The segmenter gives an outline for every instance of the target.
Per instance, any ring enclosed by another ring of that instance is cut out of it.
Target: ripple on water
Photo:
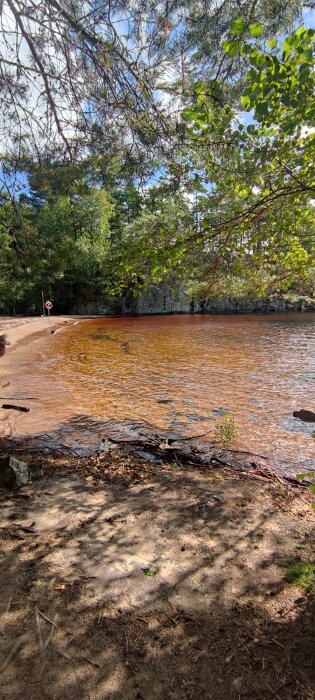
[[[41,400],[31,413],[21,419],[23,428],[35,431],[69,421],[79,414],[109,418],[143,418],[162,427],[176,426],[190,435],[202,427],[205,431],[226,415],[234,417],[240,446],[245,449],[261,452],[285,465],[315,466],[315,444],[312,427],[293,418],[293,411],[302,408],[315,409],[314,381],[315,377],[314,343],[315,339],[315,314],[282,314],[284,315],[186,316],[93,319],[68,328],[61,334],[54,334],[49,340],[41,341],[41,358],[34,375],[34,365],[25,363],[20,381],[24,394],[30,385],[33,393],[36,389]]]

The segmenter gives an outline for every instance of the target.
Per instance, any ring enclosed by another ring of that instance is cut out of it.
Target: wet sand
[[[61,388],[53,376],[48,378],[47,373],[42,373],[38,383],[42,359],[42,347],[50,347],[51,341],[47,341],[51,335],[64,330],[82,321],[86,317],[66,316],[36,317],[10,317],[0,316],[0,335],[5,333],[10,344],[4,356],[0,358],[0,435],[36,433],[42,415],[46,418],[45,428],[55,423],[52,419],[52,409],[56,400],[66,401]],[[20,406],[31,409],[30,413],[1,409],[2,401],[6,403]]]
[[[50,334],[52,331],[62,327],[67,324],[76,322],[77,318],[72,316],[46,317],[12,317],[0,316],[0,334],[7,334],[10,345],[6,353],[10,353],[15,348],[18,343],[26,341],[31,341],[32,336],[40,334]]]

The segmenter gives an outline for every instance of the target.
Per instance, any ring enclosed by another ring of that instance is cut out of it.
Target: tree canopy
[[[196,296],[206,298],[226,293],[236,296],[294,289],[314,295],[314,211],[315,189],[314,30],[297,24],[304,9],[313,5],[291,0],[243,0],[160,3],[110,3],[22,0],[3,0],[1,5],[0,82],[3,109],[1,118],[2,182],[0,208],[0,284],[2,309],[33,308],[44,280],[64,310],[79,298],[122,294],[128,289],[136,293],[153,280],[159,282],[168,276],[180,281]]]

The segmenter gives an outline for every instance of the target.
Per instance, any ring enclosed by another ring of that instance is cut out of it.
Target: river
[[[17,418],[18,431],[41,432],[68,421],[68,432],[73,428],[73,418],[82,423],[78,416],[95,416],[99,418],[139,418],[148,420],[158,426],[191,435],[213,430],[223,416],[234,417],[238,447],[267,455],[284,470],[301,471],[315,466],[315,442],[312,436],[315,426],[292,418],[293,411],[302,408],[315,410],[315,314],[274,314],[225,316],[197,315],[106,318],[83,321],[47,338],[36,341],[32,352],[25,353],[21,347],[16,351],[19,356],[19,367],[15,377],[14,391],[32,398],[30,413]]]

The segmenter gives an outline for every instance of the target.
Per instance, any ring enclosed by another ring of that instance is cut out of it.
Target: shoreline
[[[194,314],[177,312],[163,313],[126,315],[88,314],[84,315],[78,314],[45,317],[23,316],[0,316],[0,334],[6,334],[10,343],[5,354],[6,359],[20,344],[27,344],[43,335],[49,335],[54,332],[61,330],[69,325],[75,325],[87,320],[111,318],[146,318],[149,316],[192,316],[203,315],[207,316],[211,315],[232,316],[255,316],[260,317],[264,315],[272,317],[276,315],[287,315],[287,313],[292,313],[300,315],[304,315],[311,312],[299,312],[295,311],[287,312],[280,311],[278,312],[241,312],[237,314],[225,313],[218,313]]]
[[[71,435],[71,444],[81,453],[82,441],[88,445],[88,452],[91,447],[90,424],[94,424],[91,433],[103,431],[103,421],[120,419],[122,430],[125,423],[132,423],[135,418],[134,412],[116,416],[115,412],[99,414],[97,404],[92,412],[86,411],[84,401],[81,408],[79,400],[72,393],[60,372],[55,373],[50,371],[50,355],[54,353],[54,347],[62,351],[68,337],[76,335],[74,327],[88,320],[102,323],[110,318],[103,316],[86,316],[71,315],[67,316],[35,317],[8,317],[0,316],[0,333],[7,333],[10,344],[0,366],[1,400],[23,406],[22,413],[15,412],[9,416],[20,436],[30,434],[34,437],[46,432],[58,432],[62,424],[65,434],[61,434],[63,443],[68,430]],[[274,452],[271,456],[267,451],[269,465],[273,473],[295,477],[296,472],[301,471],[297,463],[274,464]],[[61,331],[66,328],[71,330],[62,339],[48,342],[48,336]],[[154,415],[153,422],[157,431],[165,429],[169,425],[158,421],[158,416]],[[84,431],[81,423],[76,430],[76,421],[84,415]],[[87,326],[79,332],[90,334]],[[259,447],[252,451],[261,452]],[[197,434],[205,432],[196,429]],[[72,341],[69,346],[71,351]],[[46,368],[44,373],[42,367]]]
[[[14,351],[20,344],[27,344],[32,341],[33,336],[38,337],[45,334],[49,335],[53,332],[60,330],[68,325],[73,325],[77,320],[78,316],[62,316],[58,317],[54,316],[38,317],[28,317],[0,316],[0,334],[6,334],[10,343],[5,354],[6,357]],[[84,320],[83,316],[80,320]]]

